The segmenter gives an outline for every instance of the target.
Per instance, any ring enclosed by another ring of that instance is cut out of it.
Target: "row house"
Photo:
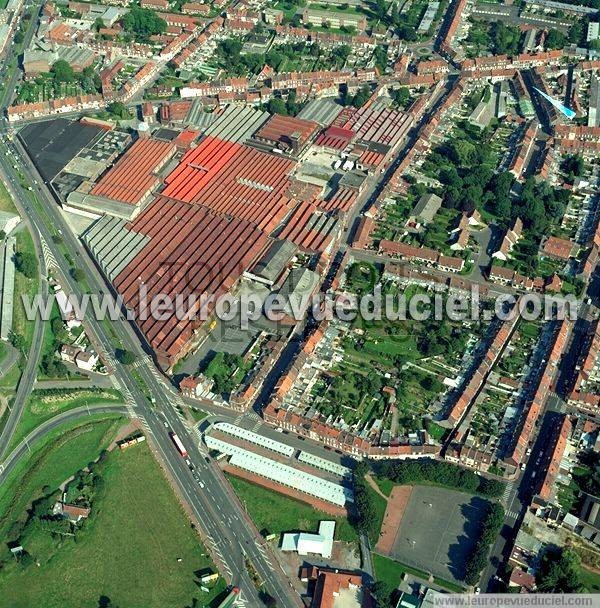
[[[47,116],[102,108],[103,102],[103,98],[99,95],[80,95],[56,100],[11,106],[7,111],[7,115],[9,122],[15,122]]]
[[[521,181],[523,180],[527,162],[532,152],[535,143],[535,139],[539,126],[538,120],[532,120],[524,131],[523,138],[518,145],[512,161],[509,170],[517,180]]]
[[[560,363],[566,347],[572,326],[572,322],[568,320],[557,321],[558,327],[555,331],[545,363],[541,371],[535,392],[528,405],[526,405],[519,421],[518,429],[508,454],[505,459],[505,463],[516,470],[524,461],[526,455],[532,444],[540,415],[544,409],[546,401],[554,389]]]
[[[555,485],[559,474],[561,462],[564,455],[567,444],[572,432],[573,428],[570,418],[566,415],[562,415],[562,421],[559,426],[555,429],[554,435],[551,440],[551,447],[548,451],[550,455],[548,466],[546,471],[538,494],[540,498],[547,502],[551,502],[555,497]]]

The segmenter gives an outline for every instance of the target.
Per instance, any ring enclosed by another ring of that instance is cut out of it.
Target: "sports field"
[[[485,500],[458,491],[428,486],[415,486],[412,491],[390,549],[387,555],[405,564],[450,581],[461,582],[464,577],[464,566],[467,557],[472,551],[479,535],[481,519],[485,512]]]

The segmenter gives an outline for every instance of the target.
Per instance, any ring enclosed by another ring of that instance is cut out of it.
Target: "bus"
[[[233,586],[233,588],[224,600],[219,604],[218,608],[230,608],[234,605],[237,598],[240,592],[239,588]]]
[[[188,454],[186,450],[178,436],[174,433],[170,433],[171,438],[176,448],[181,455],[182,457],[187,458]]]

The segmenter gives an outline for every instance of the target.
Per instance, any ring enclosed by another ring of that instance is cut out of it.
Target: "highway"
[[[114,375],[128,403],[130,416],[139,417],[165,468],[200,524],[200,528],[210,550],[228,579],[242,590],[242,599],[253,605],[259,605],[258,593],[250,579],[245,554],[271,594],[282,606],[300,606],[297,594],[290,589],[289,583],[279,570],[257,531],[250,526],[241,506],[217,468],[207,458],[198,433],[191,433],[176,408],[179,398],[167,385],[140,343],[139,338],[130,325],[123,320],[110,322],[121,346],[135,353],[142,362],[136,369],[152,399],[150,403],[128,369],[113,357],[115,346],[103,323],[90,316],[85,319],[86,328],[92,340],[114,371]],[[47,259],[55,258],[58,268],[51,271],[67,293],[82,295],[83,288],[69,275],[70,267],[60,249],[51,237],[60,230],[64,247],[83,271],[90,292],[98,295],[110,292],[110,287],[104,284],[87,252],[67,226],[59,208],[18,142],[11,143],[10,148],[26,181],[33,189],[32,193],[21,186],[12,164],[11,158],[5,155],[6,144],[0,145],[0,170],[17,191],[23,214],[28,216],[34,227],[34,237],[43,239]],[[191,471],[173,446],[168,432],[176,432],[184,443],[195,471]]]

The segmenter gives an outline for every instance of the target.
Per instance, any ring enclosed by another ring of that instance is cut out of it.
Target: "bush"
[[[28,278],[32,279],[36,277],[37,273],[37,263],[36,258],[34,254],[30,252],[17,252],[15,255],[15,264],[16,270]]]
[[[123,349],[118,349],[116,352],[116,357],[119,362],[124,365],[130,365],[134,363],[136,359],[136,357],[134,353],[130,351]]]

